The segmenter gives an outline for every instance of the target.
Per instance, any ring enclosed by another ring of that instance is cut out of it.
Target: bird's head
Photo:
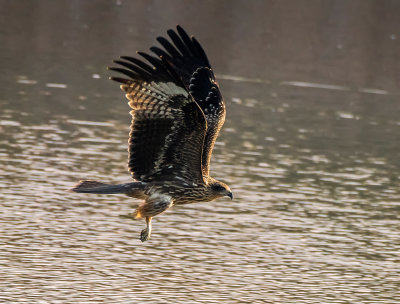
[[[222,182],[215,180],[213,180],[213,181],[209,183],[209,186],[213,196],[217,197],[215,198],[227,196],[231,198],[231,200],[233,199],[233,195],[231,190],[230,190],[229,186]]]

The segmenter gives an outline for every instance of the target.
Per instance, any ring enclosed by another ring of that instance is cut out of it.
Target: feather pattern
[[[146,224],[140,235],[140,240],[145,241],[150,238],[152,227],[151,222],[153,217],[176,205],[210,201],[226,196],[234,198],[228,185],[209,176],[209,167],[212,150],[216,139],[225,119],[225,105],[206,54],[195,38],[190,36],[178,25],[176,30],[167,30],[169,38],[157,37],[163,48],[151,47],[152,54],[138,52],[140,59],[125,55],[114,61],[117,66],[109,68],[113,71],[119,73],[121,77],[111,77],[112,80],[119,82],[129,101],[132,119],[129,137],[129,168],[135,181],[131,183],[119,184],[110,184],[88,180],[82,181],[71,190],[77,192],[107,194],[123,193],[131,197],[145,200],[129,218],[145,218]]]
[[[166,31],[172,42],[163,37],[156,38],[165,50],[154,46],[150,48],[151,51],[168,62],[178,75],[187,89],[199,105],[205,115],[208,127],[204,145],[202,160],[202,170],[204,176],[209,176],[209,172],[211,156],[214,145],[220,130],[225,120],[226,111],[224,102],[208,59],[203,49],[197,40],[193,37],[189,37],[187,33],[178,24],[177,32],[170,30]]]
[[[130,79],[115,77],[110,78],[123,84],[121,88],[125,91],[131,107],[132,121],[129,144],[129,167],[135,179],[144,180],[160,178],[163,174],[170,175],[179,167],[181,175],[186,174],[191,177],[199,178],[199,173],[194,174],[194,168],[200,164],[200,176],[208,177],[212,151],[217,137],[225,119],[225,105],[209,61],[202,47],[194,37],[189,37],[185,31],[178,25],[176,31],[171,29],[167,31],[170,40],[163,37],[156,38],[164,49],[154,46],[149,49],[157,56],[150,55],[142,52],[137,52],[144,60],[122,55],[121,59],[114,62],[122,67],[109,68],[124,75]],[[191,158],[189,162],[181,157]],[[200,157],[196,162],[194,155]]]
[[[121,89],[125,91],[131,109],[132,121],[129,142],[129,161],[128,166],[135,179],[142,181],[161,181],[175,176],[199,182],[203,182],[201,166],[203,144],[206,133],[207,125],[203,112],[180,81],[167,64],[156,58],[146,55],[142,57],[151,60],[154,67],[150,69],[144,64],[137,65],[136,61],[126,57],[131,63],[119,60],[114,62],[125,68],[114,67],[110,69],[131,77],[127,79],[114,77],[112,79],[121,83]]]

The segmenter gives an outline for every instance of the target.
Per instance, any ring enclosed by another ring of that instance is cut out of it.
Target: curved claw
[[[151,221],[152,217],[146,217],[146,221],[147,227],[141,231],[140,239],[142,242],[146,241],[150,239],[151,231]]]
[[[146,228],[142,230],[140,235],[140,239],[142,242],[146,241],[150,239],[150,233],[148,229]]]

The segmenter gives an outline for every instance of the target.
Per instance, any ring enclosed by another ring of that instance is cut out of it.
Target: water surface
[[[400,203],[399,170],[400,106],[399,102],[400,6],[397,1],[253,1],[204,1],[197,3],[182,1],[2,1],[0,27],[1,88],[0,99],[0,278],[0,302],[13,303],[398,303],[400,283]],[[202,42],[216,71],[228,108],[227,120],[215,148],[212,165],[213,176],[228,183],[234,192],[235,200],[196,204],[175,208],[154,219],[152,240],[142,244],[138,238],[144,223],[120,218],[133,210],[137,202],[126,197],[86,195],[67,192],[79,179],[94,179],[109,182],[128,182],[130,177],[126,169],[129,109],[117,85],[108,81],[105,67],[120,55],[129,55],[153,45],[156,37],[179,22]]]

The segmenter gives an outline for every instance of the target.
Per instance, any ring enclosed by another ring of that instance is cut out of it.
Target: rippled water
[[[400,7],[395,1],[360,1],[310,2],[306,5],[267,1],[250,6],[240,1],[190,3],[173,1],[176,11],[164,2],[96,1],[97,6],[83,1],[40,1],[33,4],[28,1],[0,1],[3,17],[0,30],[2,67],[0,105],[0,278],[0,303],[399,303],[400,282],[400,188],[399,184],[400,116],[398,82],[400,39],[398,14]],[[214,152],[212,174],[231,185],[235,199],[177,207],[154,219],[152,239],[142,244],[138,237],[145,224],[120,217],[132,211],[137,202],[122,196],[103,196],[76,194],[67,191],[77,180],[86,178],[115,182],[127,182],[130,178],[126,170],[129,110],[117,85],[108,81],[105,67],[113,58],[151,45],[155,37],[179,21],[204,44],[217,71],[228,108],[227,120]],[[199,21],[207,17],[210,23],[205,25]]]

